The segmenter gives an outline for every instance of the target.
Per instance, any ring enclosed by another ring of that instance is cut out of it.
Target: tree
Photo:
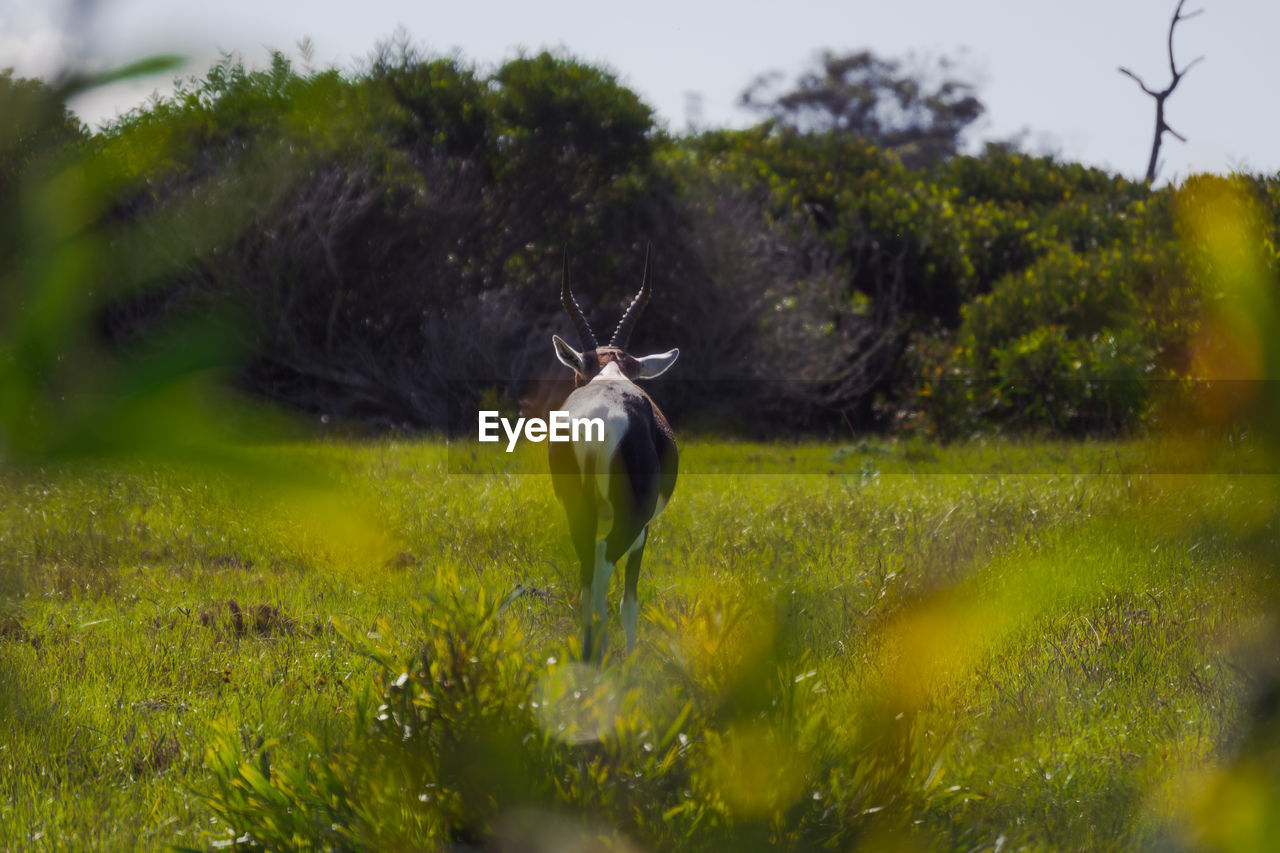
[[[0,140],[0,196],[7,196],[21,176],[34,165],[58,156],[86,137],[86,129],[65,105],[65,92],[51,87],[41,80],[16,77],[12,69],[0,70]]]
[[[933,73],[905,68],[903,61],[883,59],[866,50],[842,55],[825,50],[819,57],[818,68],[803,73],[790,90],[776,95],[773,90],[782,74],[773,71],[756,78],[740,97],[741,106],[768,115],[777,124],[804,132],[838,132],[868,139],[880,147],[896,152],[907,166],[920,166],[948,158],[958,151],[960,136],[985,110],[972,85],[948,75],[953,63],[945,58],[938,62],[940,81],[935,82]]]
[[[1174,30],[1178,22],[1201,14],[1202,9],[1183,15],[1182,10],[1185,0],[1179,0],[1169,27],[1167,42],[1169,65],[1173,79],[1165,89],[1158,91],[1152,90],[1136,73],[1122,66],[1117,70],[1133,79],[1147,95],[1151,96],[1156,103],[1155,131],[1145,179],[1149,184],[1153,182],[1158,168],[1158,158],[1164,132],[1168,133],[1184,143],[1187,139],[1175,131],[1166,123],[1164,109],[1165,102],[1175,89],[1182,78],[1193,66],[1203,60],[1203,55],[1197,58],[1180,70],[1176,66],[1173,51],[1173,40]]]

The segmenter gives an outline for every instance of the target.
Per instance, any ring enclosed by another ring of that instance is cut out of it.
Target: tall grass
[[[1249,688],[1239,658],[1266,621],[1256,541],[1275,537],[1265,523],[1277,483],[1269,476],[1136,474],[1151,445],[992,444],[963,447],[869,443],[847,447],[689,442],[675,499],[654,527],[641,580],[640,650],[625,661],[619,644],[603,672],[575,664],[577,566],[545,475],[458,472],[455,455],[437,442],[330,442],[261,448],[247,459],[307,472],[307,479],[247,481],[185,466],[10,469],[0,480],[0,572],[5,594],[1,636],[0,847],[322,846],[336,848],[434,847],[514,838],[550,850],[600,835],[643,847],[720,848],[908,843],[959,849],[987,846],[1103,847],[1166,844],[1195,838],[1182,806],[1202,773],[1226,756],[1240,733]]]

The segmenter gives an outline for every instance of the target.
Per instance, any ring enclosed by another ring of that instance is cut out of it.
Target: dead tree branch
[[[1165,120],[1165,102],[1189,70],[1205,58],[1200,56],[1179,70],[1174,59],[1173,42],[1174,31],[1178,22],[1202,15],[1203,9],[1185,14],[1181,12],[1186,0],[1179,0],[1169,27],[1167,41],[1169,64],[1172,78],[1167,87],[1159,91],[1151,89],[1136,73],[1122,66],[1118,70],[1135,81],[1145,93],[1156,101],[1156,116],[1154,137],[1145,180],[1149,183],[1154,181],[1158,165],[1158,160],[1163,134],[1167,132],[1180,141],[1185,142],[1186,138],[1172,129]]]

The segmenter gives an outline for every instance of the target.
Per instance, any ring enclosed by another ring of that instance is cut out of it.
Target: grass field
[[[1268,620],[1264,590],[1276,477],[1149,473],[1143,444],[765,445],[688,441],[675,499],[653,527],[641,581],[640,649],[624,662],[613,590],[613,661],[599,674],[572,664],[578,642],[576,565],[548,478],[452,457],[440,442],[290,444],[243,453],[234,469],[157,464],[10,470],[0,477],[0,848],[108,849],[313,844],[336,847],[437,847],[511,836],[542,850],[605,836],[622,848],[908,845],[956,850],[1194,845],[1196,788],[1238,741],[1249,694],[1239,662]]]

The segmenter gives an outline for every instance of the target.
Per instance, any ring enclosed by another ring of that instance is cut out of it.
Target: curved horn
[[[650,298],[651,285],[650,248],[647,244],[646,249],[645,264],[641,287],[639,291],[623,315],[610,341],[610,345],[623,349],[627,346],[628,340],[638,318]]]
[[[563,263],[561,301],[564,308],[576,329],[584,349],[594,349],[598,347],[598,342],[583,313],[572,294],[569,285],[569,272],[566,247],[563,257]]]

